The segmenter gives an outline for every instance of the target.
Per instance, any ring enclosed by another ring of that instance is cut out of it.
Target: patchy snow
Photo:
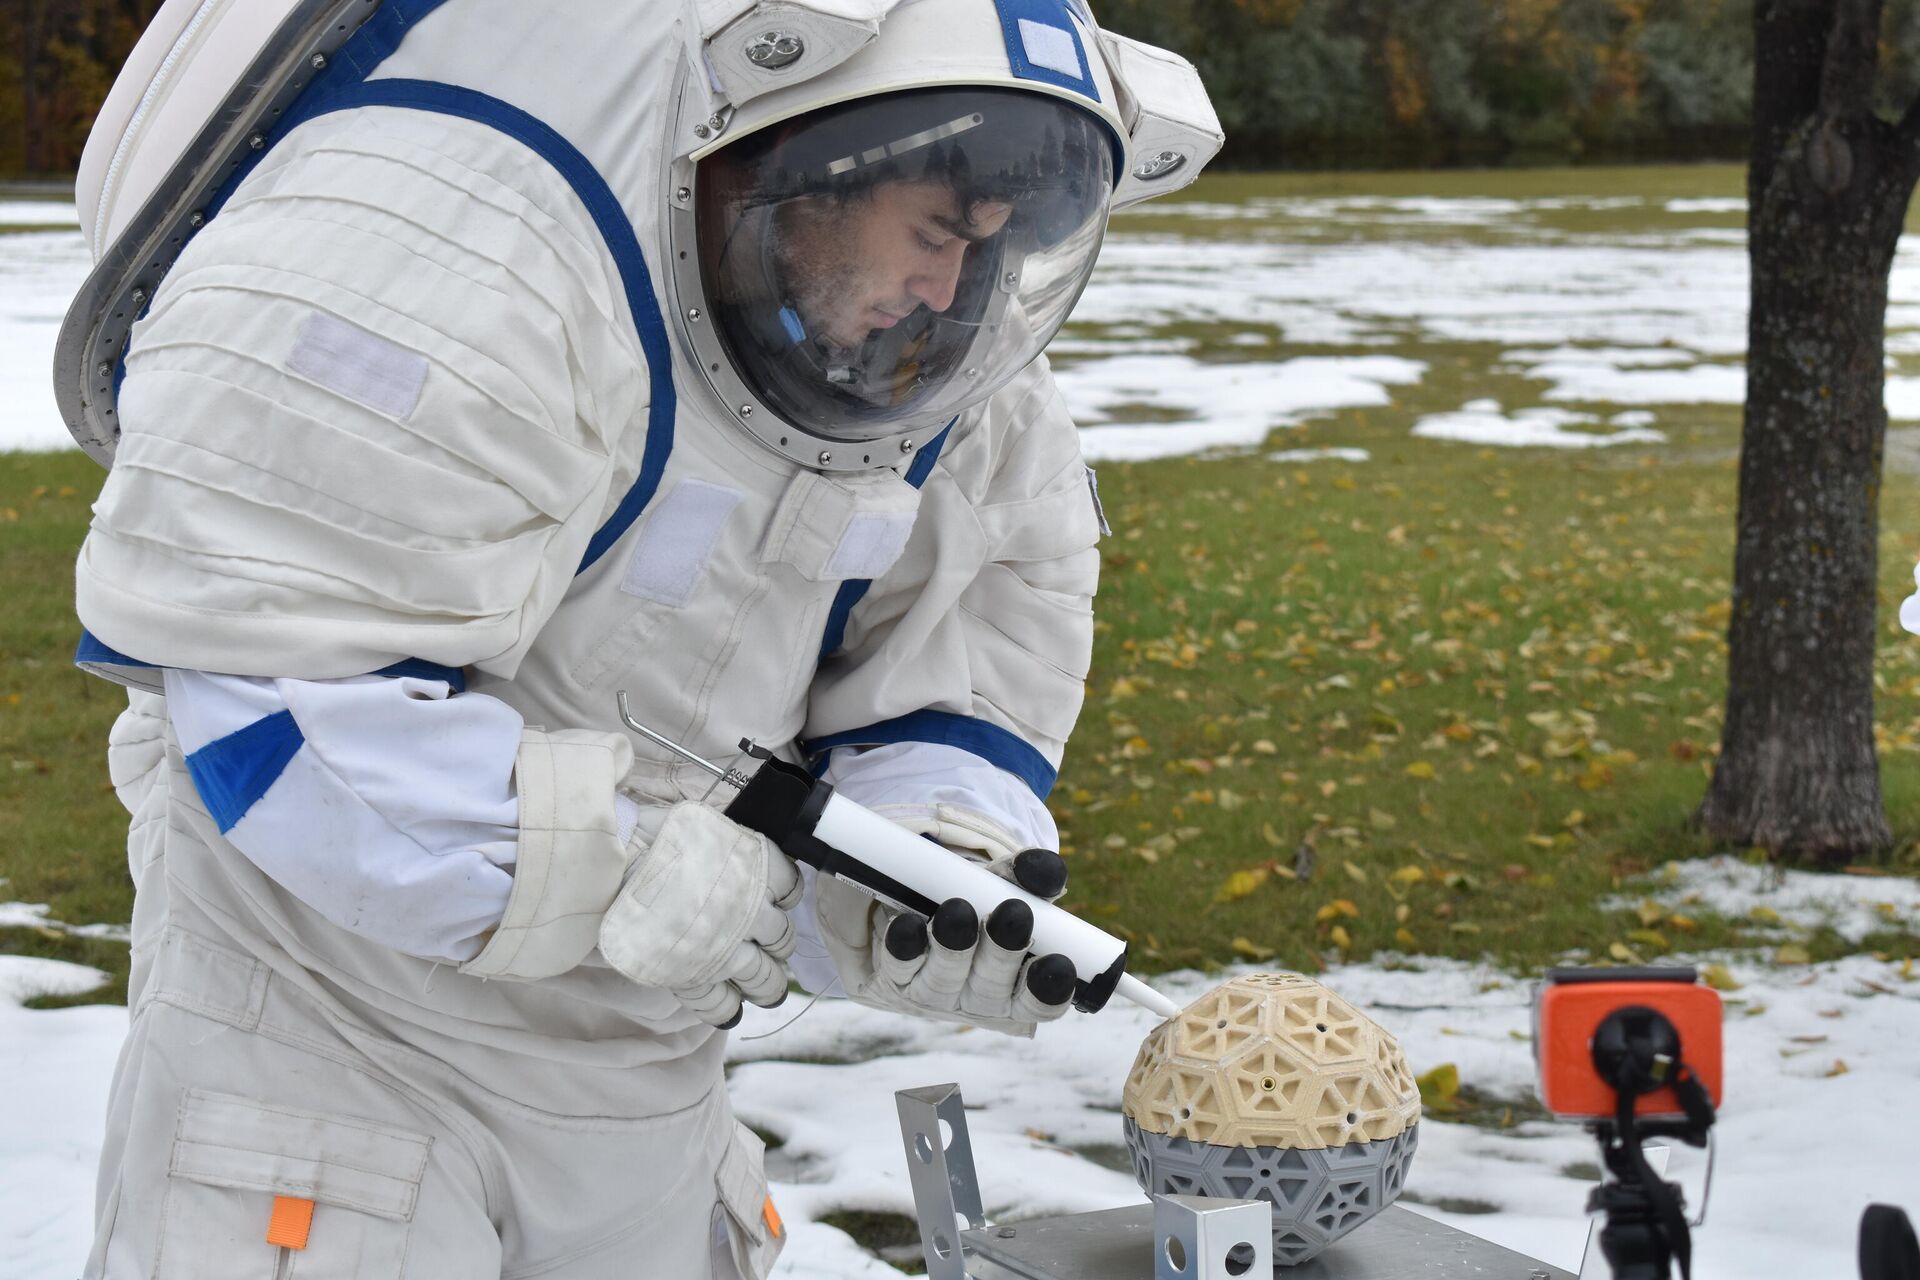
[[[1528,199],[1306,195],[1146,206],[1116,218],[1098,269],[1069,326],[1051,348],[1091,395],[1088,447],[1102,458],[1136,458],[1257,445],[1265,432],[1307,413],[1382,402],[1336,386],[1322,402],[1265,410],[1251,389],[1269,384],[1276,357],[1306,345],[1372,349],[1385,358],[1429,357],[1435,344],[1499,344],[1510,349],[1504,359],[1549,382],[1541,406],[1570,401],[1641,405],[1740,402],[1746,333],[1747,267],[1742,229],[1730,226],[1632,228],[1635,208],[1654,218],[1674,213],[1737,215],[1745,202],[1720,197],[1659,201],[1633,197],[1571,196]],[[89,265],[78,229],[0,234],[0,405],[0,449],[69,447],[48,384],[57,324]],[[1204,341],[1253,367],[1219,398],[1186,382],[1142,403],[1193,417],[1195,423],[1119,427],[1105,413],[1099,384],[1131,367],[1084,373],[1108,362],[1195,355]],[[1887,340],[1892,354],[1920,354],[1920,244],[1908,241],[1896,257],[1890,285]],[[69,201],[0,200],[0,229],[75,220]],[[1920,377],[1892,376],[1886,391],[1891,417],[1920,422]],[[1568,211],[1609,213],[1612,230],[1572,232],[1553,217]],[[1178,219],[1207,223],[1205,236],[1177,234]],[[1514,433],[1513,443],[1537,443],[1540,431]]]
[[[82,994],[101,985],[108,975],[90,968],[47,959],[0,955],[0,1104],[0,1276],[54,1280],[79,1274],[91,1239],[94,1172],[101,1145],[104,1102],[128,1015],[123,1007],[98,1005],[47,1011],[28,1011],[20,1003],[38,996]]]
[[[1607,904],[1619,910],[1647,896],[1671,910],[1686,912],[1710,911],[1726,917],[1745,917],[1804,931],[1827,927],[1856,945],[1873,933],[1901,929],[1920,930],[1920,881],[1898,877],[1814,873],[1751,863],[1723,855],[1671,865],[1643,882],[1644,893],[1613,899]]]
[[[33,233],[0,235],[0,407],[0,449],[44,450],[74,446],[54,401],[51,370],[55,340],[68,303],[90,268],[90,259],[79,231]]]
[[[1411,431],[1415,436],[1488,446],[1581,449],[1627,444],[1659,444],[1667,439],[1663,433],[1617,419],[1604,423],[1596,416],[1553,407],[1536,407],[1506,413],[1497,401],[1483,400],[1469,402],[1458,411],[1423,417]]]
[[[51,228],[56,227],[78,227],[77,207],[72,201],[0,199],[0,228],[13,227]]]
[[[752,1011],[731,1046],[731,1091],[740,1117],[784,1141],[770,1156],[775,1197],[793,1235],[777,1274],[785,1280],[894,1280],[899,1274],[817,1219],[837,1209],[912,1212],[892,1094],[900,1089],[954,1081],[962,1086],[988,1215],[999,1218],[1106,1208],[1139,1200],[1130,1175],[1096,1165],[1078,1151],[1121,1144],[1120,1089],[1152,1016],[1119,1003],[1096,1017],[1073,1016],[1030,1041],[916,1022],[831,1000],[805,1010]],[[1722,956],[1743,988],[1728,997],[1726,1094],[1709,1224],[1695,1235],[1699,1280],[1750,1280],[1761,1275],[1849,1276],[1858,1215],[1875,1200],[1920,1209],[1920,1100],[1912,1065],[1920,1054],[1920,981],[1869,957],[1792,969]],[[72,1275],[86,1251],[102,1101],[126,1016],[118,1007],[26,1012],[13,1003],[35,993],[82,990],[99,976],[74,966],[0,956],[0,1074],[12,1087],[0,1094],[0,1276]],[[1472,1202],[1487,1213],[1420,1211],[1568,1270],[1576,1268],[1586,1239],[1585,1198],[1589,1185],[1567,1169],[1596,1161],[1595,1144],[1576,1127],[1538,1122],[1483,1130],[1428,1118],[1408,1189],[1419,1200]],[[1399,1036],[1417,1072],[1452,1062],[1470,1088],[1515,1099],[1529,1094],[1531,984],[1484,964],[1427,961],[1338,967],[1324,979]],[[1156,981],[1175,1000],[1195,999],[1220,979],[1187,971]],[[1700,1157],[1681,1148],[1671,1172],[1698,1190]]]
[[[1079,364],[1057,373],[1060,389],[1081,427],[1081,444],[1089,461],[1130,460],[1188,454],[1208,449],[1258,446],[1271,431],[1334,409],[1386,405],[1392,401],[1391,386],[1416,382],[1425,374],[1426,364],[1393,356],[1305,357],[1277,363],[1257,362],[1206,363],[1183,355],[1122,356]],[[1185,420],[1140,422],[1113,421],[1130,409],[1150,409],[1158,419],[1175,413]]]
[[[15,902],[0,902],[0,928],[34,928],[81,937],[98,938],[124,942],[130,941],[130,929],[127,925],[105,923],[71,925],[50,918],[50,907],[46,904]]]
[[[1303,448],[1277,451],[1267,455],[1270,461],[1282,463],[1300,463],[1329,460],[1357,463],[1370,461],[1371,455],[1368,450],[1349,447],[1329,447],[1325,448]]]

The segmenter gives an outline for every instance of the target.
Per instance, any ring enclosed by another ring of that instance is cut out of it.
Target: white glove
[[[622,889],[602,920],[598,944],[606,961],[635,983],[669,990],[703,1020],[726,1029],[739,1021],[743,1000],[765,1007],[780,1005],[788,992],[787,960],[796,938],[787,912],[799,901],[803,887],[795,864],[766,838],[733,822],[718,811],[695,801],[673,805],[652,844],[635,858]]]
[[[959,1022],[1030,1037],[1040,1022],[1055,1020],[1066,1012],[1078,979],[1071,961],[1063,955],[1028,956],[1033,928],[1032,908],[1018,899],[1004,901],[987,920],[984,930],[972,905],[957,897],[941,905],[932,919],[890,909],[856,887],[823,877],[816,884],[822,935],[849,997],[858,1002],[938,1020]],[[1065,891],[1066,865],[1057,852],[1030,850],[990,864],[1025,889],[1051,901]]]

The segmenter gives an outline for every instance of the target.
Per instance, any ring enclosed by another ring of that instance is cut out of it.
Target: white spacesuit
[[[113,781],[133,815],[133,1025],[113,1091],[90,1276],[765,1277],[784,1240],[754,1137],[727,1108],[720,1029],[801,982],[909,1012],[1023,1032],[1066,1008],[1013,919],[902,919],[846,884],[805,880],[783,853],[722,816],[707,776],[620,729],[614,702],[710,758],[748,737],[824,767],[842,792],[1050,896],[1061,891],[1056,834],[1044,800],[1082,699],[1102,516],[1042,349],[1085,285],[1113,197],[1212,153],[1135,155],[1156,118],[1117,70],[1131,58],[1143,85],[1176,62],[1097,32],[1079,0],[820,0],[762,11],[747,0],[386,0],[371,20],[306,61],[320,74],[191,212],[196,234],[132,305],[150,304],[111,366],[111,467],[76,574],[83,663],[134,688],[110,746]],[[170,27],[86,214],[104,260],[130,144],[229,7],[207,0]]]

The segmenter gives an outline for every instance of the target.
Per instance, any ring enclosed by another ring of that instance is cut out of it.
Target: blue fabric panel
[[[906,742],[938,743],[963,749],[1019,777],[1044,802],[1056,781],[1057,772],[1037,749],[1013,733],[985,721],[948,712],[923,710],[879,724],[806,742],[803,747],[808,754],[824,758],[835,746],[872,746]]]
[[[846,626],[853,609],[870,589],[871,579],[850,579],[842,584],[831,607],[818,657],[823,659],[838,651],[844,642]],[[929,476],[957,421],[957,416],[940,434],[930,441],[911,465],[905,478],[916,489],[921,488]]]
[[[283,710],[265,717],[186,756],[186,764],[202,800],[223,834],[231,830],[272,786],[305,741],[290,711]]]
[[[155,664],[131,657],[111,648],[84,628],[73,659],[75,665],[89,664],[106,665],[148,669],[158,669]]]
[[[407,659],[371,673],[378,676],[394,678],[407,677],[444,681],[456,693],[464,693],[466,688],[465,674],[462,669],[442,665],[419,659]]]
[[[1098,86],[1091,74],[1079,28],[1069,14],[1074,7],[1070,0],[996,0],[1012,73],[1017,77],[1075,91],[1096,102],[1101,100]],[[1079,62],[1079,75],[1073,76],[1051,67],[1035,65],[1027,58],[1026,43],[1019,26],[1021,19],[1063,31],[1070,38]]]

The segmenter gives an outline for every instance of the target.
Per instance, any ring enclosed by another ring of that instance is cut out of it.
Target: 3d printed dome
[[[1149,1194],[1180,1194],[1267,1200],[1274,1205],[1274,1258],[1280,1266],[1304,1263],[1399,1197],[1416,1142],[1421,1108],[1418,1087],[1393,1036],[1315,980],[1296,974],[1254,974],[1235,978],[1211,991],[1152,1032],[1143,1043],[1124,1090],[1126,1134],[1138,1180]]]

